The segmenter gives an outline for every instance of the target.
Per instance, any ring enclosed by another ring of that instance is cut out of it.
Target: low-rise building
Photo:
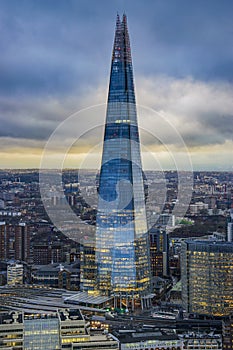
[[[14,263],[10,263],[7,267],[7,284],[10,285],[23,284],[24,282],[24,268],[23,264]]]
[[[44,266],[34,267],[34,268],[31,274],[33,284],[40,285],[49,286],[55,288],[60,288],[76,290],[79,289],[80,277],[80,273],[79,266],[73,264],[73,265],[68,264],[64,263],[65,264],[54,263],[56,264],[42,265]]]
[[[119,350],[119,341],[112,335],[108,333],[94,334],[90,332],[89,322],[86,322],[79,309],[61,309],[55,312],[47,312],[43,311],[39,312],[24,312],[18,311],[4,312],[0,313],[0,349],[5,350],[59,350],[63,349],[78,350]]]
[[[15,350],[22,350],[24,349],[23,344],[23,338],[24,336],[23,332],[24,328],[23,321],[23,317],[22,313],[18,312],[10,311],[12,312],[0,312],[0,349],[10,350],[14,349]]]
[[[147,331],[125,330],[124,329],[113,333],[120,342],[121,346],[120,349],[123,350],[147,350],[145,349],[152,350],[160,350],[164,349],[169,350],[182,350],[182,340],[178,338],[177,334],[165,334],[164,332],[151,330]]]
[[[222,350],[222,340],[220,335],[216,334],[195,333],[191,332],[193,333],[186,334],[181,337],[183,341],[183,350],[192,350],[196,349],[203,350]]]
[[[59,325],[59,321],[57,313],[47,313],[43,314],[37,313],[25,313],[24,316],[24,345],[23,350],[40,350],[44,349],[49,350],[56,350],[56,349],[60,350],[60,338]]]

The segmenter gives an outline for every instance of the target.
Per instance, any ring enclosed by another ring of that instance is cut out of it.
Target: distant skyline
[[[0,122],[0,168],[39,168],[43,148],[52,133],[71,114],[95,105],[103,105],[80,113],[74,128],[85,130],[63,165],[68,168],[83,165],[96,169],[100,164],[102,135],[105,118],[105,105],[107,97],[116,12],[127,14],[132,50],[137,103],[147,108],[138,108],[139,125],[141,125],[142,153],[145,169],[168,169],[173,167],[165,149],[172,149],[172,158],[181,160],[184,153],[189,153],[194,170],[233,170],[233,20],[233,2],[226,0],[198,0],[194,1],[176,0],[172,1],[156,0],[137,1],[129,0],[125,1],[43,0],[33,1],[1,0],[0,23],[2,36],[0,42]],[[64,129],[61,140],[51,153],[51,167],[61,151],[62,144],[69,139],[69,130]],[[170,128],[166,129],[166,123],[170,125],[183,140],[187,150],[180,144]],[[151,135],[142,129],[150,129]],[[164,125],[161,121],[161,117],[166,121]],[[148,157],[148,150],[153,156]]]

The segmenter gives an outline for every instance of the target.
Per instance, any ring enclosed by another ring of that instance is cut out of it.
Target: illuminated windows
[[[124,14],[122,22],[117,17],[116,31],[113,52],[106,120],[102,161],[99,182],[99,197],[96,224],[96,255],[97,277],[97,288],[104,294],[120,293],[129,296],[138,291],[145,294],[150,288],[149,247],[147,228],[143,177],[141,165],[140,146],[135,99],[132,63],[126,17]]]

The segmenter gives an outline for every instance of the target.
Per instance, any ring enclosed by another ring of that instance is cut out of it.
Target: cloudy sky
[[[133,58],[134,71],[144,162],[145,168],[172,167],[171,157],[175,163],[184,157],[189,156],[195,169],[233,170],[233,2],[229,0],[136,0],[36,0],[0,0],[0,23],[1,29],[0,54],[0,150],[1,168],[18,168],[39,167],[43,148],[52,133],[63,123],[63,134],[57,141],[57,145],[50,149],[51,162],[65,152],[62,148],[63,142],[72,145],[66,121],[69,116],[83,109],[73,121],[73,129],[78,130],[76,142],[66,158],[65,166],[78,166],[82,164],[93,167],[98,167],[100,158],[109,76],[111,55],[114,33],[116,13],[127,12]]]

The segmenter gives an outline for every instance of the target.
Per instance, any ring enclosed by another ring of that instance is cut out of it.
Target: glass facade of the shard
[[[132,62],[126,16],[124,14],[122,21],[117,17],[115,37],[113,50],[105,129],[102,159],[99,181],[99,195],[96,228],[96,244],[97,284],[98,290],[105,294],[117,294],[137,297],[146,294],[150,288],[149,247],[146,216],[145,199],[141,161],[140,146],[134,87]]]

